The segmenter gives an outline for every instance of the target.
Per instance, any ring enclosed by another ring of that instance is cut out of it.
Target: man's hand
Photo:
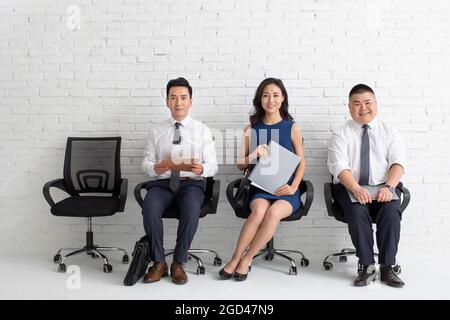
[[[364,205],[368,203],[372,203],[372,197],[369,191],[365,189],[360,186],[358,186],[355,190],[351,190],[354,196],[358,202]]]
[[[167,167],[163,165],[160,163],[156,163],[154,166],[154,170],[157,175],[159,176],[163,174],[169,170],[169,167]]]
[[[191,171],[195,174],[197,175],[201,175],[203,172],[203,168],[202,164],[191,164],[190,167],[191,167]]]
[[[275,195],[277,196],[292,195],[296,192],[296,189],[295,189],[291,186],[288,184],[286,184],[280,187],[275,191]]]
[[[393,196],[392,192],[390,191],[388,187],[384,187],[380,189],[377,196],[377,201],[382,202],[388,202],[392,200]]]

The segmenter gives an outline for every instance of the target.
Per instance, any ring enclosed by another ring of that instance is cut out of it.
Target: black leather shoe
[[[218,272],[219,274],[219,278],[222,280],[231,279],[233,275],[232,273],[229,273],[224,270],[224,268],[223,268]]]
[[[355,286],[364,286],[368,285],[372,282],[370,281],[375,281],[376,277],[376,269],[374,265],[371,265],[367,266],[363,265],[361,269],[358,272],[358,276],[355,278],[354,283]]]
[[[234,279],[238,281],[243,281],[247,279],[247,275],[249,274],[243,274],[236,272],[234,274]]]
[[[385,282],[386,284],[390,286],[400,288],[398,287],[403,287],[405,284],[397,275],[393,270],[392,266],[388,265],[381,265],[380,268],[380,281]]]

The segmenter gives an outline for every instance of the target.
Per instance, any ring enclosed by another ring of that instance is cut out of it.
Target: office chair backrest
[[[121,137],[108,137],[90,138],[68,137],[67,142],[64,165],[64,183],[68,192],[72,195],[76,195],[82,193],[111,193],[118,196],[120,190],[121,177],[120,162],[120,151]]]

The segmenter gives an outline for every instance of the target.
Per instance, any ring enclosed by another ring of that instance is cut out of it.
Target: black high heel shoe
[[[235,270],[234,275],[235,280],[239,281],[243,281],[247,279],[248,273],[251,269],[251,265],[249,265],[248,270],[246,274],[242,274],[238,272],[237,273]]]
[[[248,273],[247,274],[243,274],[236,272],[235,271],[234,276],[235,280],[238,281],[243,281],[247,279]]]
[[[219,277],[222,281],[223,280],[231,279],[233,275],[232,273],[229,273],[224,270],[224,268],[223,268],[217,273],[219,273]]]

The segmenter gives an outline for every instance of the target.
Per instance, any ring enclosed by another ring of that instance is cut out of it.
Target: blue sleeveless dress
[[[284,120],[272,125],[268,125],[261,121],[252,126],[252,136],[250,149],[250,153],[255,149],[257,145],[264,144],[268,144],[273,139],[282,146],[291,151],[294,152],[294,150],[291,139],[291,131],[294,121]],[[250,190],[251,194],[250,198],[250,202],[256,199],[260,198],[272,200],[286,200],[292,205],[294,213],[300,206],[300,192],[298,189],[293,195],[279,196],[273,195],[254,186],[252,186]],[[293,180],[295,175],[295,171],[287,183],[290,184]]]

